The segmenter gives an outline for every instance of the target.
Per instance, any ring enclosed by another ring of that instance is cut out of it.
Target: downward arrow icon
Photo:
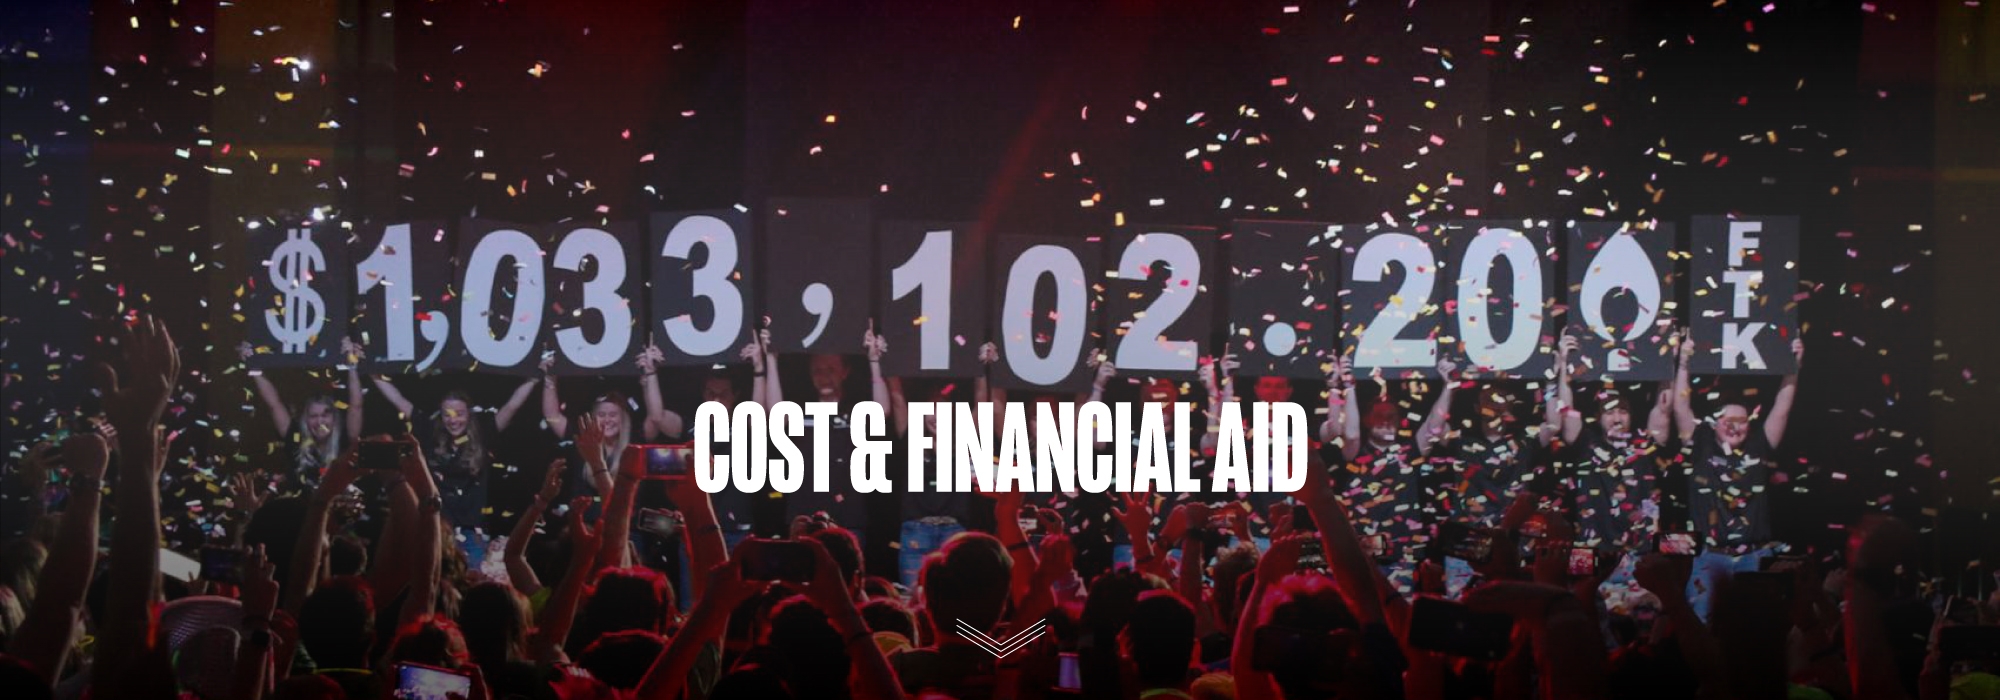
[[[956,620],[956,630],[959,635],[992,654],[998,659],[1006,656],[1025,647],[1046,632],[1045,620],[1038,620],[1006,640],[995,639],[962,620]]]

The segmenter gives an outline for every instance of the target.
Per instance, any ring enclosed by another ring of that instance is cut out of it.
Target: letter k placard
[[[995,639],[962,620],[956,620],[956,629],[959,635],[992,654],[998,659],[1024,648],[1031,642],[1038,638],[1046,631],[1045,620],[1038,620],[1006,641]]]

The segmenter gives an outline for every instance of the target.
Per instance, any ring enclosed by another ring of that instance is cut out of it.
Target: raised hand
[[[227,488],[233,505],[247,517],[256,513],[267,500],[270,494],[264,486],[264,475],[260,470],[250,472],[240,472],[230,477]]]
[[[635,363],[643,375],[651,375],[656,373],[659,365],[664,359],[664,355],[656,345],[649,343],[637,356]]]
[[[1803,362],[1804,346],[1802,338],[1795,337],[1791,344],[1791,351],[1795,359],[1795,365],[1802,366]]]
[[[1557,354],[1558,364],[1564,364],[1575,355],[1579,348],[1579,341],[1575,335],[1565,332],[1558,343]]]
[[[278,601],[279,585],[274,578],[275,565],[267,559],[264,546],[260,544],[256,546],[242,563],[241,582],[241,604],[246,618],[252,618],[268,623]]]
[[[567,536],[571,543],[571,551],[577,556],[590,556],[600,548],[600,534],[584,516],[591,504],[590,496],[578,496],[569,503]]]
[[[1436,370],[1441,380],[1448,383],[1456,381],[1458,366],[1456,362],[1447,358],[1440,358],[1436,366]]]
[[[1096,374],[1093,381],[1095,386],[1102,388],[1116,375],[1117,370],[1113,362],[1099,353]]]
[[[1225,350],[1223,355],[1216,362],[1223,377],[1233,376],[1241,366],[1241,362],[1231,350]]]
[[[541,356],[537,366],[540,371],[546,376],[551,371],[555,363],[555,357],[554,353],[549,353]]]
[[[360,477],[358,466],[358,446],[350,446],[324,470],[318,490],[329,498],[345,493],[348,487]],[[386,441],[385,437],[377,436],[370,439],[374,441]]]
[[[341,340],[341,352],[348,366],[358,366],[364,356],[364,347],[352,338],[344,337]]]
[[[1299,532],[1273,538],[1271,546],[1260,559],[1256,571],[1257,581],[1264,586],[1273,586],[1285,577],[1297,572],[1298,562],[1306,542],[1316,537],[1316,533]]]
[[[1696,351],[1696,347],[1689,333],[1685,329],[1677,328],[1673,333],[1670,340],[1676,347],[1677,356],[1680,367],[1684,369],[1690,365]]]
[[[1634,564],[1633,579],[1640,587],[1667,602],[1682,599],[1693,567],[1691,558],[1652,553],[1643,556]]]
[[[816,566],[812,580],[801,585],[803,593],[813,604],[831,618],[837,613],[854,607],[853,600],[841,570],[824,546],[817,538],[805,537],[796,540],[813,551]]]
[[[873,327],[873,323],[871,319],[869,328],[864,332],[863,345],[868,361],[872,363],[880,362],[888,347],[886,338],[876,333]]]
[[[584,455],[591,456],[601,455],[606,439],[594,414],[586,412],[580,416],[576,424],[576,431],[575,440],[578,451]]]
[[[1197,373],[1198,381],[1205,387],[1211,388],[1216,386],[1216,382],[1217,374],[1214,361],[1204,358],[1204,361],[1198,362]]]
[[[741,560],[732,553],[730,559],[717,565],[710,570],[705,594],[708,598],[696,604],[712,602],[719,610],[733,610],[745,602],[765,592],[773,583],[769,581],[747,581],[742,578],[740,569],[737,562]]]
[[[97,363],[96,367],[102,389],[107,418],[128,439],[147,439],[152,437],[180,374],[180,360],[177,348],[166,326],[152,316],[142,316],[133,327],[119,325],[113,335],[120,350],[123,375],[108,362]],[[153,465],[134,464],[133,466],[157,467]]]
[[[61,458],[64,465],[68,468],[72,482],[81,481],[100,481],[107,468],[111,446],[109,441],[98,433],[78,432],[68,437],[61,446]],[[40,481],[31,482],[38,493],[47,480],[45,470]]]
[[[544,504],[552,503],[559,493],[562,485],[562,478],[568,468],[568,460],[561,458],[552,461],[545,472],[543,482],[536,496],[537,500]]]
[[[246,341],[239,344],[236,349],[239,359],[246,362],[256,354],[253,345]]]
[[[977,359],[983,364],[991,365],[998,362],[999,358],[999,353],[998,346],[994,342],[988,341],[979,347]]]
[[[1154,516],[1151,493],[1125,493],[1120,496],[1125,504],[1125,508],[1113,507],[1112,511],[1115,516],[1124,526],[1129,534],[1142,535],[1150,531]]]

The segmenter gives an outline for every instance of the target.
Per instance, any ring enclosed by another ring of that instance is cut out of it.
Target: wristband
[[[77,475],[71,477],[72,490],[82,489],[92,491],[97,491],[101,489],[102,483],[102,477],[86,475]]]
[[[433,495],[420,502],[420,511],[427,515],[434,514],[441,512],[443,503],[441,497]]]

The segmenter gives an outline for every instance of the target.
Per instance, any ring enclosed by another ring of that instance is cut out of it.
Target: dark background
[[[1117,220],[1216,226],[1240,217],[1356,223],[1464,218],[1667,220],[1728,212],[1800,215],[1806,364],[1776,509],[1782,538],[1829,547],[1858,513],[1886,508],[1930,528],[1939,563],[1971,561],[1994,542],[1991,480],[2000,475],[1992,273],[2000,192],[2000,118],[1987,92],[2000,81],[2000,10],[1955,2],[1493,3],[1404,2],[1304,3],[1172,2],[409,2],[353,0],[230,5],[61,1],[9,3],[0,13],[0,75],[4,75],[4,284],[5,440],[9,458],[90,396],[81,367],[108,318],[137,308],[166,317],[191,357],[174,419],[207,470],[258,466],[273,439],[231,351],[243,334],[233,291],[256,267],[244,253],[250,225],[274,226],[319,213],[337,223],[475,217],[532,223],[642,219],[649,211],[763,206],[768,197],[870,196],[878,219],[972,220],[975,234],[1108,236]],[[408,384],[419,406],[462,384],[496,405],[516,380],[451,376]],[[524,428],[506,462],[538,473],[542,439]],[[332,378],[296,371],[277,377],[290,399],[327,387]],[[1716,397],[1767,397],[1775,379],[1728,379]],[[570,380],[564,394],[572,407],[613,385]],[[693,408],[693,376],[668,382],[669,404]],[[787,363],[788,395],[806,395],[804,364]],[[500,521],[522,494],[516,483],[495,490]],[[312,61],[296,75],[284,56]]]

